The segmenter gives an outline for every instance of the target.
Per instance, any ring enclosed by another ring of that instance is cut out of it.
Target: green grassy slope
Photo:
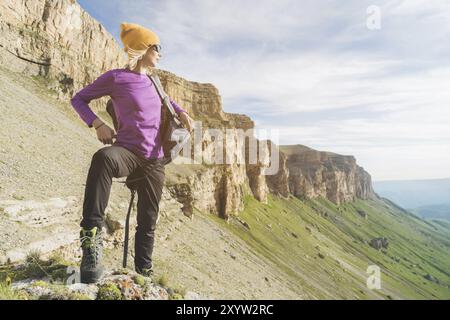
[[[267,262],[282,270],[291,281],[290,286],[296,291],[305,293],[309,298],[318,299],[330,298],[347,299],[450,299],[450,230],[447,225],[427,222],[420,219],[396,206],[387,200],[361,200],[338,206],[324,199],[302,201],[293,197],[286,199],[270,196],[267,204],[263,204],[250,197],[246,198],[246,210],[240,214],[239,219],[233,219],[230,224],[215,217],[211,218],[222,227],[227,228],[250,245],[257,254],[264,256]],[[368,274],[366,273],[368,265],[378,265],[381,270],[381,290],[369,290],[366,284]],[[384,252],[370,247],[366,242],[375,237],[387,237],[390,243],[388,250]],[[368,215],[367,220],[356,211],[363,211]],[[431,280],[426,280],[425,275],[431,275]]]

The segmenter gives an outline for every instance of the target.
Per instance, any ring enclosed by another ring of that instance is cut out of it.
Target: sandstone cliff
[[[356,164],[356,159],[352,156],[346,156],[328,152],[322,152],[300,145],[295,145],[291,146],[280,146],[280,148],[287,158],[286,167],[289,172],[288,186],[291,193],[296,196],[300,197],[315,198],[321,196],[328,199],[337,204],[352,201],[357,198],[366,199],[374,195],[372,187],[370,175],[361,167]]]
[[[41,76],[62,101],[67,101],[67,109],[72,110],[68,100],[79,89],[107,70],[123,66],[125,62],[125,55],[121,47],[107,31],[74,1],[30,0],[13,1],[5,0],[0,3],[0,33],[0,64],[9,69],[30,76]],[[193,214],[195,208],[226,217],[230,214],[235,214],[243,209],[245,196],[250,194],[260,201],[265,202],[269,192],[287,197],[290,193],[298,197],[325,197],[338,204],[360,198],[367,198],[374,195],[369,174],[356,164],[354,157],[316,151],[303,146],[268,146],[272,150],[278,150],[280,154],[278,174],[267,176],[262,173],[264,166],[261,162],[255,164],[205,165],[205,158],[195,165],[171,165],[167,188],[171,195],[183,205],[182,211],[188,216]],[[168,94],[181,105],[197,120],[201,120],[204,128],[237,129],[247,130],[254,128],[254,123],[247,115],[227,113],[223,111],[222,101],[218,89],[211,84],[203,84],[183,79],[168,71],[158,70],[162,82]],[[214,158],[216,150],[212,147],[213,137],[206,132],[201,146],[206,158]],[[104,102],[98,101],[91,105],[96,112],[104,111]],[[232,132],[231,142],[239,143],[238,133]],[[225,145],[224,154],[229,151]]]
[[[87,13],[73,0],[58,1],[54,0],[2,0],[0,4],[0,63],[15,71],[31,76],[42,76],[46,78],[50,87],[56,91],[61,99],[66,99],[73,95],[75,89],[79,88],[95,79],[99,75],[106,70],[124,65],[126,61],[126,57],[119,45],[100,23],[95,20]]]

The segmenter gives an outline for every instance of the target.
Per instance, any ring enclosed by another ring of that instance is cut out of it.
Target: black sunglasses
[[[157,44],[155,45],[149,45],[149,49],[150,48],[154,50],[159,53],[160,53],[162,49],[161,45]]]

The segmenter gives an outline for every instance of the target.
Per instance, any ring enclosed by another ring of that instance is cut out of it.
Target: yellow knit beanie
[[[160,43],[159,37],[152,31],[148,29],[137,24],[129,23],[122,23],[120,36],[122,41],[124,45],[124,51],[128,52],[129,47],[133,50],[143,50],[147,49],[149,45],[161,44]]]

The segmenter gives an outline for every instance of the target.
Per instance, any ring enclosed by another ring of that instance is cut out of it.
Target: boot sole
[[[81,283],[87,283],[85,284],[95,283],[99,281],[103,274],[104,269],[102,268],[98,269],[100,270],[91,271],[81,270],[80,273],[80,277]]]

